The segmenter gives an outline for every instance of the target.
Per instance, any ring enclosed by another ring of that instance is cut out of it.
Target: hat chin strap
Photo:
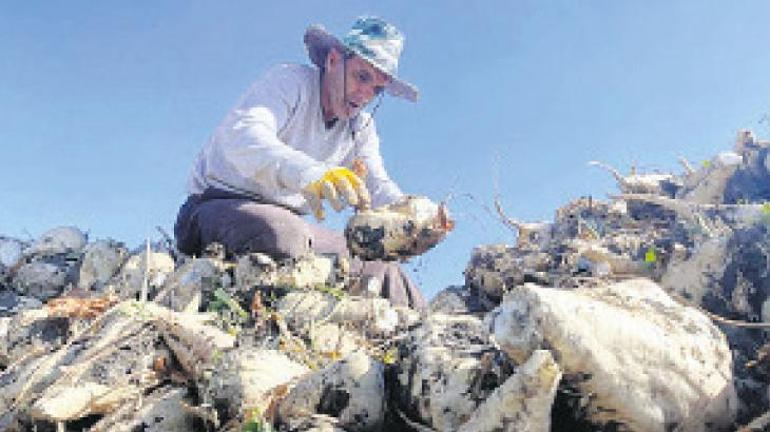
[[[347,105],[346,74],[346,65],[347,61],[343,54],[342,61],[342,99],[341,104],[343,109],[347,110],[348,104]],[[328,71],[326,67],[321,67],[321,82],[320,91],[321,95],[320,99],[322,114],[324,114],[324,87],[323,80],[325,76],[327,76]],[[329,101],[332,106],[329,108],[333,109],[334,102],[332,94],[334,93],[330,91],[329,97]],[[328,121],[329,122],[335,121],[339,119],[339,115],[338,115]],[[327,121],[324,119],[325,123]]]
[[[344,54],[343,53],[342,60],[342,72],[343,76],[342,85],[342,89],[343,101],[345,109],[346,110],[348,109],[347,92],[346,83],[347,85],[347,76],[346,71],[347,59],[346,59]]]
[[[342,61],[342,72],[343,76],[342,85],[342,101],[344,110],[349,110],[349,102],[347,99],[347,72],[346,68],[348,59],[343,54]],[[353,137],[355,140],[355,132],[353,129],[353,121],[359,116],[360,112],[354,116],[348,118],[349,126],[352,132]]]

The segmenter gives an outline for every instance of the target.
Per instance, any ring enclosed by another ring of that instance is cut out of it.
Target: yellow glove
[[[307,185],[302,191],[316,219],[323,220],[325,216],[322,204],[322,199],[327,199],[334,210],[339,211],[348,205],[361,209],[368,208],[370,204],[370,197],[365,185],[361,178],[348,168],[336,167],[330,169],[318,180]]]

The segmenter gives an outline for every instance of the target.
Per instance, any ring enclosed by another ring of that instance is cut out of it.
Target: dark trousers
[[[178,250],[190,255],[198,255],[208,244],[216,242],[222,244],[227,252],[238,255],[251,252],[265,253],[276,259],[293,258],[312,252],[322,254],[336,254],[342,257],[349,257],[343,234],[308,221],[291,210],[272,203],[266,203],[252,197],[211,188],[199,195],[190,195],[180,209],[174,229]],[[392,304],[422,309],[427,305],[419,290],[398,264],[393,262],[374,261],[364,262],[354,259],[351,263],[351,271],[364,279],[373,278],[380,282],[382,296],[389,299]]]

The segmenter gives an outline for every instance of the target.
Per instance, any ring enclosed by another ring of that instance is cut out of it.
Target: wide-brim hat
[[[413,102],[417,101],[419,92],[415,86],[398,78],[397,72],[399,58],[403,48],[404,36],[395,26],[375,17],[360,17],[354,24],[342,41],[330,33],[321,25],[311,25],[304,34],[304,40],[310,60],[318,67],[324,66],[329,49],[334,47],[342,51],[351,51],[369,63],[374,67],[389,76],[391,81],[385,90],[391,95],[404,98]]]

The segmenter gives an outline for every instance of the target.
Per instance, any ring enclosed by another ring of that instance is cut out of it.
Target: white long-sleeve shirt
[[[364,162],[368,172],[366,182],[374,207],[392,202],[403,194],[399,188],[389,177],[384,167],[373,118],[364,111],[351,121],[338,121],[327,130],[322,114],[320,96],[320,72],[315,67],[284,63],[271,69],[251,86],[237,106],[228,114],[198,155],[192,171],[188,190],[194,194],[201,193],[209,187],[250,192],[305,213],[308,206],[299,191],[308,184],[318,179],[330,168],[336,166],[350,167],[356,157]]]

